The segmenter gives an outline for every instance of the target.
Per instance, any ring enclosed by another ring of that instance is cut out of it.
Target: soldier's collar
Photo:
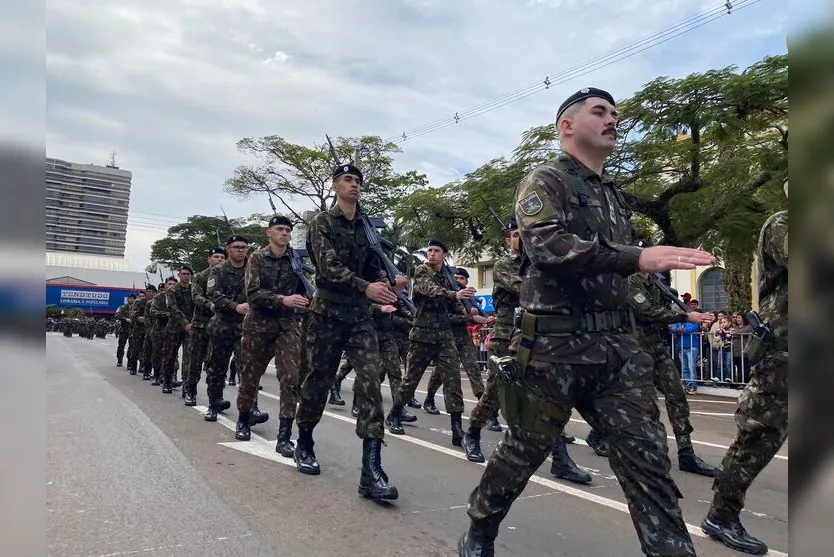
[[[559,160],[573,165],[575,169],[583,180],[587,180],[590,178],[597,178],[598,176],[595,172],[582,163],[582,162],[572,155],[563,152],[559,157]],[[602,183],[613,183],[613,180],[609,174],[603,170],[603,175],[599,177]]]

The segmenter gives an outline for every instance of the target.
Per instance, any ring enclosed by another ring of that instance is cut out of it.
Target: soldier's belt
[[[551,314],[536,314],[526,311],[521,313],[517,327],[528,332],[530,336],[540,335],[545,336],[572,334],[611,332],[634,332],[634,319],[632,310],[628,307],[618,310],[587,312],[577,312],[571,315]]]
[[[316,292],[316,297],[326,301],[345,305],[356,306],[370,305],[370,301],[366,296],[357,294],[349,294],[341,293],[321,287],[317,287]]]

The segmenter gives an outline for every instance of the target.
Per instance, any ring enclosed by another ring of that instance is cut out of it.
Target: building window
[[[707,311],[717,311],[727,309],[727,295],[724,284],[724,270],[719,267],[712,267],[701,274],[699,280],[699,293],[698,298],[701,308]]]
[[[483,279],[480,288],[487,288],[491,289],[494,285],[493,274],[493,267],[492,266],[488,267],[482,267],[482,277]]]

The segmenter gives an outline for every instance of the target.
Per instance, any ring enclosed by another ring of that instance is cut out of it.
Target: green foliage
[[[261,193],[280,203],[277,209],[287,213],[297,222],[303,221],[303,213],[307,208],[317,212],[327,210],[335,199],[331,189],[333,169],[336,165],[326,140],[311,147],[294,144],[277,135],[259,138],[243,138],[237,144],[238,150],[258,160],[256,164],[239,166],[225,183],[224,190],[243,199]],[[365,136],[357,138],[333,138],[335,153],[340,163],[354,163],[364,174],[362,202],[368,214],[390,218],[396,201],[417,188],[427,187],[428,181],[425,175],[412,171],[402,174],[394,172],[392,155],[402,151],[395,143],[387,142],[376,136]]]
[[[250,241],[251,250],[266,246],[265,227],[270,217],[264,214],[254,214],[247,218],[232,218],[227,222],[224,217],[197,215],[188,218],[186,222],[170,227],[166,237],[155,242],[151,248],[151,258],[163,265],[175,269],[178,265],[189,263],[196,273],[206,268],[208,255],[213,247],[224,245],[226,238],[234,232],[246,236]]]

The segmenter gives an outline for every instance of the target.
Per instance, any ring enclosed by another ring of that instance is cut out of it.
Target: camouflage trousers
[[[398,344],[393,336],[378,333],[378,341],[381,364],[380,373],[380,383],[384,382],[387,376],[390,390],[392,394],[392,398],[399,392],[402,384],[402,375],[401,362]],[[348,358],[339,368],[339,374],[341,378],[344,378],[355,368]],[[354,382],[353,391],[355,397],[357,390],[356,382]]]
[[[131,329],[131,331],[128,348],[128,362],[127,364],[129,369],[135,369],[142,353],[143,349],[145,334],[145,327],[141,325],[135,324]]]
[[[300,335],[295,319],[271,323],[262,327],[244,328],[242,340],[242,351],[245,356],[243,365],[240,370],[237,400],[238,413],[246,413],[256,404],[260,380],[269,365],[270,360],[275,359],[276,371],[280,387],[280,397],[279,418],[294,418],[297,409],[298,397],[300,354]]]
[[[163,379],[171,382],[176,379],[176,365],[180,347],[182,347],[182,364],[180,367],[183,378],[183,384],[187,377],[190,366],[191,333],[183,331],[179,332],[170,331],[165,333],[163,345]]]
[[[413,399],[417,386],[431,361],[435,363],[435,371],[441,375],[444,392],[444,398],[447,413],[464,412],[464,406],[459,368],[460,359],[452,336],[448,336],[437,342],[427,342],[411,340],[406,362],[406,373],[400,390],[393,403],[403,405]]]
[[[118,341],[116,355],[117,362],[122,363],[124,358],[126,345],[130,336],[130,330],[127,328],[122,328],[118,337]]]
[[[454,334],[455,344],[459,356],[460,362],[469,378],[470,386],[475,397],[479,400],[483,394],[485,389],[482,375],[477,362],[477,354],[476,349],[468,334],[464,336],[460,333]],[[441,385],[443,378],[437,365],[430,376],[430,378],[427,389],[428,395],[433,397]],[[444,397],[446,396],[444,387]]]
[[[664,396],[667,412],[676,440],[678,453],[687,453],[693,450],[690,436],[693,430],[690,420],[690,410],[679,371],[669,356],[669,345],[657,344],[650,346],[643,346],[654,360],[654,379],[656,387]]]
[[[164,346],[166,342],[167,333],[165,331],[165,327],[155,325],[152,329],[151,335],[152,349],[152,355],[151,359],[153,368],[156,374],[160,379],[164,378]]]
[[[210,345],[206,375],[207,396],[210,404],[223,400],[223,392],[225,387],[226,375],[232,355],[239,363],[244,362],[241,346],[241,325],[237,323],[231,323],[213,318],[207,330]]]
[[[695,556],[695,551],[678,503],[681,494],[671,477],[665,429],[660,421],[650,357],[644,353],[637,353],[624,363],[612,352],[608,365],[588,365],[560,364],[537,360],[535,353],[525,369],[525,378],[545,394],[555,405],[555,416],[541,416],[553,433],[547,435],[524,430],[516,425],[509,428],[490,458],[479,484],[470,496],[468,512],[473,525],[485,535],[494,538],[513,501],[522,493],[529,479],[549,455],[556,437],[561,434],[574,406],[592,428],[600,432],[609,444],[609,462],[624,492],[635,528],[644,554],[654,557]]]
[[[380,374],[381,364],[377,337],[372,318],[368,318],[354,323],[339,320],[331,316],[311,312],[308,316],[305,344],[308,369],[300,390],[300,401],[296,417],[297,427],[315,427],[320,421],[326,405],[329,389],[333,383],[343,350],[356,367],[355,387],[358,398],[358,416],[356,424],[356,435],[363,439],[382,439],[384,435],[384,416],[380,386]]]
[[[761,471],[765,468],[785,442],[788,434],[788,362],[786,354],[777,353],[766,356],[753,370],[751,378],[741,395],[735,417],[738,430],[736,438],[723,459],[721,468],[713,484],[714,498],[709,512],[723,518],[738,517],[743,507],[747,490]]]
[[[153,346],[153,327],[149,328],[146,328],[140,361],[148,373],[154,370],[153,363],[153,357],[154,353]]]
[[[203,365],[207,361],[209,345],[209,338],[205,327],[196,327],[192,324],[189,352],[188,367],[183,366],[187,373],[184,372],[184,388],[195,389],[201,378]]]
[[[469,426],[475,429],[482,429],[486,424],[486,420],[495,415],[499,409],[500,403],[497,384],[492,373],[490,373],[487,378],[485,390],[470,415]],[[492,338],[490,342],[488,352],[487,358],[493,355],[500,357],[509,355],[509,340]]]

